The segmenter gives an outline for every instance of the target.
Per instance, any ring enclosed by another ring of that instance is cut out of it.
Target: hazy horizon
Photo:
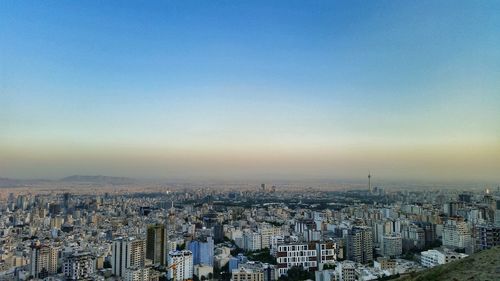
[[[500,2],[494,1],[276,1],[222,2],[158,1],[137,2],[89,1],[79,3],[48,1],[5,1],[0,10],[0,177],[53,179],[76,174],[122,176],[137,178],[330,180],[363,178],[371,171],[379,181],[468,182],[500,182]]]

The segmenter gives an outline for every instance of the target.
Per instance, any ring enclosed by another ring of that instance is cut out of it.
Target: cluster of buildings
[[[317,281],[374,280],[388,276],[401,275],[461,259],[475,252],[500,245],[500,194],[451,191],[389,191],[379,188],[372,188],[370,182],[369,189],[337,192],[309,189],[305,191],[281,191],[275,186],[268,188],[264,185],[254,190],[233,190],[201,189],[192,191],[178,190],[174,192],[142,193],[138,192],[72,195],[68,193],[24,194],[12,194],[0,200],[0,280],[122,280],[126,281],[193,280],[273,281],[293,270],[304,272]]]

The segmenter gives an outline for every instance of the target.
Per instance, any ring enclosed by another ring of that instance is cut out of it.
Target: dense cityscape
[[[500,281],[500,0],[83,0],[0,0],[0,281],[496,281]]]
[[[486,189],[472,192],[449,189],[398,190],[372,185],[373,177],[369,175],[366,187],[332,191],[323,188],[303,187],[306,192],[265,183],[257,185],[191,188],[185,183],[170,188],[156,185],[142,189],[110,177],[75,176],[60,184],[75,189],[74,193],[60,187],[37,192],[30,186],[31,193],[19,187],[8,189],[1,200],[1,241],[0,280],[121,280],[128,281],[151,280],[227,280],[238,281],[313,280],[317,281],[388,280],[461,259],[473,253],[500,245],[500,189]]]

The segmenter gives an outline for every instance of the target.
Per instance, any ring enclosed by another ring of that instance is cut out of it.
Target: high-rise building
[[[389,235],[395,232],[394,227],[394,222],[391,220],[385,220],[381,221],[377,221],[373,226],[373,230],[374,240],[377,244],[378,245],[382,245],[383,241],[383,237],[386,235]]]
[[[497,200],[495,205],[496,207],[494,211],[494,225],[499,226],[500,226],[500,200]]]
[[[464,203],[462,202],[448,202],[444,204],[443,205],[443,212],[447,215],[451,217],[454,217],[458,215],[458,210],[462,208],[463,208]]]
[[[214,241],[212,237],[206,237],[203,241],[197,240],[189,242],[188,249],[192,252],[193,258],[193,265],[199,265],[201,264],[206,265],[213,266],[214,252]]]
[[[248,231],[243,234],[243,245],[245,250],[252,251],[258,250],[262,249],[262,245],[261,243],[262,241],[261,236],[259,233]]]
[[[49,206],[49,214],[52,216],[54,216],[61,213],[61,206],[59,204],[55,203],[50,203]]]
[[[400,234],[393,234],[391,235],[387,235],[383,236],[382,250],[382,254],[385,256],[391,257],[400,256],[402,253],[402,238]]]
[[[191,252],[192,251],[185,250],[181,251],[173,251],[169,252],[168,257],[168,263],[170,266],[174,265],[171,270],[168,271],[168,279],[173,279],[173,281],[177,281],[191,279],[193,278],[193,256]]]
[[[417,225],[413,224],[409,224],[411,225],[406,225],[402,226],[401,232],[403,240],[403,249],[408,250],[415,249],[423,249],[425,246],[426,241],[424,228],[423,229]]]
[[[31,255],[30,274],[36,279],[43,279],[48,276],[53,275],[57,273],[57,252],[58,252],[57,248],[46,245],[42,245],[39,241],[35,241],[31,246]]]
[[[349,260],[364,264],[373,261],[373,242],[372,229],[368,227],[360,226],[356,226],[348,231],[347,240],[347,255]]]
[[[214,239],[215,243],[222,243],[224,240],[224,229],[222,224],[220,223],[216,223],[213,228],[214,235]]]
[[[261,241],[261,247],[262,249],[266,248],[270,249],[271,247],[271,238],[274,236],[279,235],[281,234],[281,230],[280,228],[268,225],[264,225],[260,227],[258,231],[260,235]]]
[[[477,249],[480,250],[490,249],[491,248],[500,245],[500,226],[486,225],[478,225],[480,226],[476,226],[475,230],[477,242]]]
[[[167,251],[167,242],[168,238],[166,226],[162,224],[154,224],[147,227],[146,252],[146,258],[152,261],[153,264],[166,265]]]
[[[113,241],[112,252],[112,271],[114,275],[123,277],[127,268],[138,267],[142,268],[145,264],[145,252],[146,244],[144,240],[131,237],[127,238],[121,237]]]
[[[86,251],[81,253],[74,253],[66,258],[63,264],[63,272],[65,276],[66,280],[75,280],[90,279],[93,274],[94,276],[95,270],[95,257]]]
[[[66,192],[66,193],[63,194],[63,205],[65,209],[69,209],[69,204],[71,196],[71,194]]]
[[[471,203],[472,195],[471,193],[463,193],[459,194],[459,201],[462,202],[467,203]]]
[[[418,222],[418,226],[423,229],[424,232],[425,246],[431,246],[437,239],[436,229],[436,225],[428,222]]]
[[[467,248],[471,246],[471,234],[468,226],[466,222],[462,221],[452,220],[448,220],[444,226],[443,229],[442,241],[444,246],[450,247],[454,249],[457,248]]]

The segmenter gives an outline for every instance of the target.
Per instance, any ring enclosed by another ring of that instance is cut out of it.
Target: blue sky
[[[442,180],[458,176],[465,180],[498,180],[500,136],[500,4],[496,1],[84,1],[2,1],[0,17],[0,166],[7,177],[57,177],[72,173],[103,173],[144,177],[188,177],[286,178],[291,176],[312,178],[363,178],[369,168],[386,178],[411,179],[425,177]],[[128,161],[141,165],[123,165]]]

